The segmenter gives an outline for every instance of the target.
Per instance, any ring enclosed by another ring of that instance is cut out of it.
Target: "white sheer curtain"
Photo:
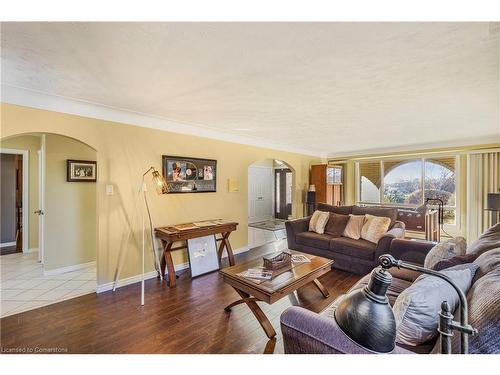
[[[487,193],[499,192],[500,186],[500,152],[489,152],[487,153],[477,153],[468,155],[467,162],[467,243],[469,243],[474,240],[482,233],[491,226],[491,212],[485,211],[487,199]]]

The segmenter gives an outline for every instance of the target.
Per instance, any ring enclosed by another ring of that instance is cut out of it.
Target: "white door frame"
[[[30,213],[29,202],[29,150],[17,149],[0,148],[0,153],[7,154],[22,155],[23,159],[23,175],[22,177],[23,181],[22,204],[22,224],[23,228],[22,239],[22,249],[23,253],[27,253],[29,249],[29,217]]]
[[[38,169],[39,174],[38,178],[39,186],[39,209],[42,213],[38,215],[39,232],[38,257],[38,261],[44,266],[44,244],[45,226],[44,222],[45,206],[45,165],[46,143],[46,137],[44,133],[41,137],[40,151],[38,150]]]

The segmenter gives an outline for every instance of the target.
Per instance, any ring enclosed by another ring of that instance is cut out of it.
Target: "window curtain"
[[[487,193],[499,192],[500,186],[500,152],[492,152],[488,153],[468,154],[467,163],[467,231],[466,230],[468,244],[476,239],[487,229],[492,225],[490,211],[485,211],[487,203]]]

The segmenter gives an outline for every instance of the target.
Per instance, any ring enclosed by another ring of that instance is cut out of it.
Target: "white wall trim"
[[[85,263],[73,265],[65,267],[62,267],[50,270],[44,270],[44,276],[48,276],[61,274],[78,270],[90,267],[95,267],[96,265],[96,261],[92,261],[92,262]]]
[[[22,203],[23,214],[22,221],[23,230],[22,243],[22,249],[23,253],[27,253],[29,244],[29,217],[30,213],[29,200],[29,150],[19,149],[0,148],[0,153],[18,155],[22,155],[23,159],[23,174],[22,178],[23,180]]]
[[[117,289],[121,287],[136,283],[141,282],[141,274],[137,274],[137,275],[122,279],[117,281]],[[114,282],[109,282],[97,286],[96,293],[100,293],[112,290],[113,288]],[[173,266],[176,272],[189,268],[189,262],[179,264]],[[144,274],[144,279],[146,280],[157,277],[157,273],[156,270]],[[251,248],[247,245],[240,248],[234,250],[234,254],[238,254],[246,252]],[[227,258],[227,254],[224,254],[222,258]]]
[[[10,242],[8,242],[2,243],[0,244],[0,248],[8,247],[16,245],[16,242],[14,241]]]
[[[140,273],[139,275],[132,276],[127,278],[121,279],[117,281],[117,288],[140,282],[142,278]],[[105,292],[113,289],[114,282],[110,282],[104,284],[98,285],[96,292],[99,293]],[[189,268],[189,263],[184,263],[173,266],[176,272]],[[146,280],[157,277],[158,274],[156,270],[144,274],[144,280]]]
[[[318,157],[326,157],[326,153],[321,153],[313,149],[306,149],[290,147],[271,141],[247,135],[243,136],[229,131],[224,131],[203,125],[184,123],[152,115],[104,105],[73,98],[61,96],[7,84],[1,84],[1,90],[2,94],[1,101],[7,103],[63,113],[98,119],[149,128],[190,135],[262,148],[266,148]]]

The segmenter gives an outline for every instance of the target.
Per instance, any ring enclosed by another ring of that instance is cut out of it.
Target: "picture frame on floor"
[[[187,240],[188,254],[190,270],[192,278],[219,270],[220,266],[217,253],[216,239],[214,234],[207,236]]]

